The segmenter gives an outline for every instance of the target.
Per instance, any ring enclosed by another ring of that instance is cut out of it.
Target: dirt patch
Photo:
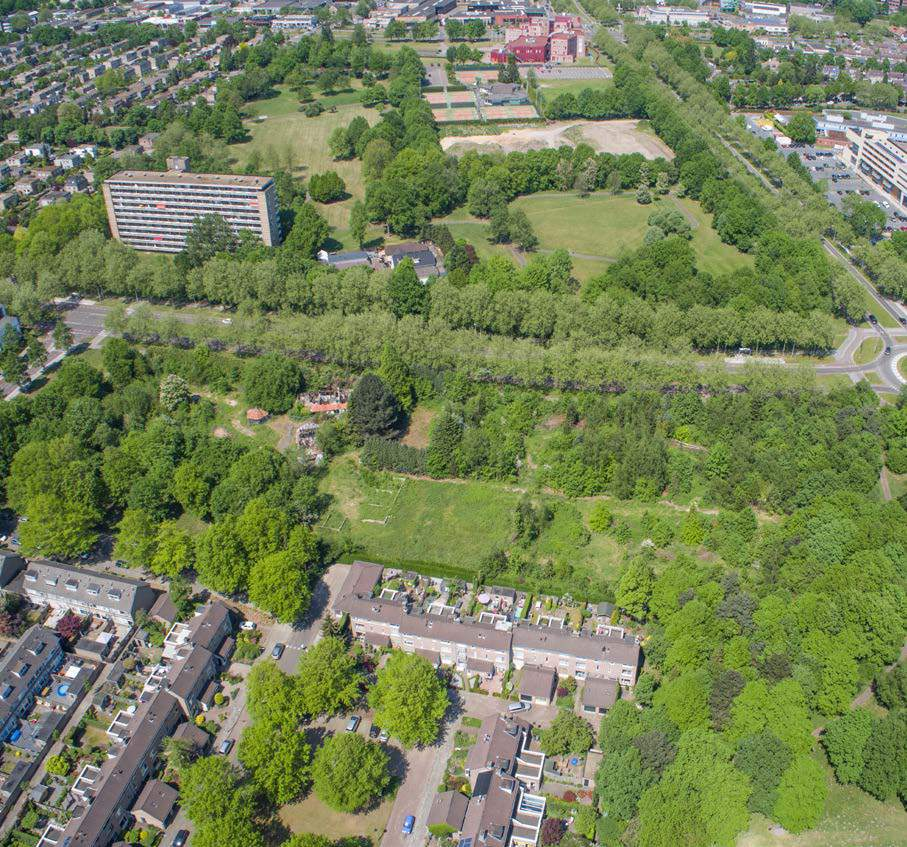
[[[402,439],[402,443],[408,446],[422,449],[428,446],[430,426],[437,412],[421,407],[417,407],[412,415],[406,436]]]
[[[566,419],[565,414],[555,414],[546,419],[542,424],[542,428],[546,430],[552,430],[556,429],[562,425]]]
[[[243,434],[250,437],[254,437],[254,431],[250,428],[244,425],[237,419],[233,419],[231,423],[233,427]]]
[[[225,438],[229,437],[229,434],[225,428],[221,426],[217,426],[213,431],[213,436],[216,438]]]
[[[505,152],[523,152],[534,149],[557,148],[564,145],[575,146],[581,142],[587,143],[597,151],[615,154],[626,154],[638,152],[648,159],[664,158],[673,160],[674,154],[657,136],[638,129],[638,121],[630,120],[608,121],[578,121],[554,123],[546,127],[528,127],[513,129],[494,135],[452,136],[441,139],[442,148],[457,155],[472,149]]]

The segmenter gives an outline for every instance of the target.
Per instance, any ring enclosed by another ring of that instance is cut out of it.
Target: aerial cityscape
[[[0,0],[0,847],[907,847],[907,0],[674,0]]]

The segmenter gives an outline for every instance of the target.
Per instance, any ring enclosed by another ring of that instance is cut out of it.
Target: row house
[[[150,608],[155,598],[154,590],[144,581],[79,568],[46,560],[34,560],[29,563],[22,582],[25,595],[33,604],[63,610],[72,610],[81,615],[105,617],[121,624],[134,625],[136,612]]]
[[[52,675],[63,663],[62,645],[58,636],[51,630],[35,624],[8,648],[0,666],[0,741],[5,742],[16,728],[20,720],[31,711],[37,694],[46,686]]]
[[[596,634],[552,627],[505,623],[495,626],[446,614],[426,614],[412,611],[407,600],[396,592],[383,591],[381,596],[373,596],[384,572],[380,565],[360,562],[353,564],[334,605],[335,614],[348,615],[353,634],[374,646],[395,648],[420,654],[436,665],[441,664],[463,671],[490,676],[503,673],[512,665],[518,669],[526,665],[553,671],[562,677],[612,679],[627,689],[634,685],[642,659],[641,649],[635,638],[618,629]]]
[[[118,754],[77,781],[84,802],[89,802],[87,809],[72,818],[61,835],[59,843],[68,847],[109,847],[129,825],[132,819],[131,808],[143,787],[155,770],[157,757],[164,739],[171,735],[185,717],[177,699],[165,691],[161,691],[143,708],[138,711],[132,723],[134,730]]]
[[[618,680],[623,687],[629,688],[634,684],[640,661],[640,648],[634,638],[625,635],[621,637],[575,633],[571,630],[521,624],[513,629],[513,664],[518,669],[527,664],[556,670],[560,677],[571,676],[581,681],[589,677],[601,677]]]
[[[528,723],[512,716],[492,715],[481,723],[476,744],[470,749],[465,767],[471,790],[468,798],[458,791],[439,792],[433,799],[428,818],[428,826],[446,825],[452,829],[456,843],[478,847],[532,847],[538,843],[546,802],[544,797],[529,792],[538,790],[546,757],[540,752],[530,750],[531,728]]]

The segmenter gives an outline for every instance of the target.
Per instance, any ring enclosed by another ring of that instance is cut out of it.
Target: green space
[[[280,821],[293,833],[313,833],[329,837],[333,840],[344,837],[365,837],[373,844],[378,844],[384,832],[393,806],[394,798],[390,796],[374,809],[365,813],[355,814],[347,814],[330,809],[312,792],[302,801],[284,806],[279,811]]]
[[[362,554],[382,563],[410,562],[415,569],[446,571],[472,575],[482,558],[512,542],[514,510],[527,489],[522,486],[476,480],[433,480],[360,470],[356,455],[348,455],[333,461],[321,487],[334,498],[319,530],[328,541],[337,541],[341,534]],[[553,512],[534,547],[535,556],[555,562],[569,562],[574,572],[598,583],[615,578],[626,549],[611,534],[588,532],[588,517],[595,503],[605,499],[615,519],[629,527],[632,545],[641,543],[647,536],[643,523],[646,512],[670,523],[677,531],[686,510],[664,503],[648,503],[604,497],[586,498],[574,501],[550,493],[543,498]]]
[[[854,355],[854,362],[857,364],[867,364],[877,358],[882,351],[882,339],[877,338],[869,338],[864,340]]]
[[[554,193],[537,194],[518,198],[510,205],[526,212],[539,238],[541,251],[565,248],[578,255],[574,257],[576,276],[581,280],[600,273],[624,251],[638,249],[643,243],[649,216],[658,209],[666,207],[680,210],[693,226],[692,243],[700,269],[716,274],[729,272],[739,267],[753,264],[751,257],[722,242],[711,226],[710,217],[697,202],[686,198],[665,197],[647,205],[638,204],[633,193],[614,195],[602,191],[583,198],[576,194]],[[486,239],[486,223],[460,209],[436,222],[448,224],[455,238],[464,238],[474,244],[481,258],[496,252],[511,252],[507,245],[493,245]]]
[[[881,803],[854,786],[839,785],[828,770],[829,791],[825,813],[814,829],[797,835],[788,832],[774,833],[770,821],[760,815],[754,816],[750,829],[738,838],[737,847],[902,847],[907,844],[907,813],[897,802]]]
[[[907,357],[906,357],[899,360],[898,365],[898,370],[901,376],[907,378]]]
[[[613,80],[600,78],[592,79],[549,79],[539,78],[539,86],[549,101],[561,93],[568,93],[577,95],[585,89],[591,88],[596,89],[613,86]]]
[[[301,112],[298,97],[286,87],[279,86],[277,96],[249,103],[246,110],[249,119],[245,125],[251,137],[249,141],[231,146],[231,150],[239,167],[243,167],[254,153],[259,153],[265,166],[289,166],[294,174],[307,178],[312,174],[335,170],[345,182],[349,198],[335,203],[317,205],[329,224],[337,230],[346,230],[353,199],[363,199],[364,193],[360,163],[356,161],[333,161],[326,140],[337,126],[345,127],[356,115],[363,115],[373,124],[377,113],[358,104],[358,91],[341,92],[319,100],[327,110],[317,117],[307,117]],[[345,233],[340,232],[335,236],[342,242]]]

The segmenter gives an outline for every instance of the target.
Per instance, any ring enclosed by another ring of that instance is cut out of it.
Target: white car
[[[252,631],[256,630],[257,626],[255,622],[251,621],[243,621],[241,624],[240,629],[244,631]]]

